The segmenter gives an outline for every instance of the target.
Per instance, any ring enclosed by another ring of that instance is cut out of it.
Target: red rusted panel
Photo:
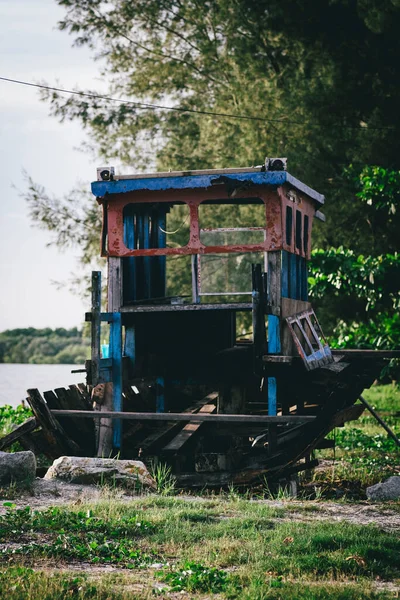
[[[263,243],[219,246],[206,246],[200,241],[199,206],[202,202],[213,201],[232,201],[232,191],[226,189],[225,185],[215,185],[211,189],[193,190],[170,190],[162,192],[140,191],[117,195],[106,200],[108,245],[105,255],[118,257],[137,256],[149,256],[255,252],[263,252],[284,249],[294,253],[309,257],[312,222],[315,211],[314,203],[299,192],[293,190],[288,186],[282,186],[276,189],[265,187],[254,187],[235,190],[234,199],[239,202],[248,198],[258,198],[264,202],[266,218],[266,239]],[[125,206],[136,203],[168,203],[172,204],[181,203],[188,205],[190,216],[190,239],[186,246],[176,248],[130,249],[125,246],[124,241],[123,212]],[[303,231],[305,214],[309,219],[308,251],[304,253],[304,244],[300,249],[296,248],[294,231],[292,237],[292,245],[288,246],[283,234],[285,230],[286,208],[289,204],[302,212]]]

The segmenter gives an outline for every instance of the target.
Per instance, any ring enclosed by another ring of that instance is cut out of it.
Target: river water
[[[52,365],[22,364],[14,364],[0,363],[0,406],[8,404],[14,407],[18,405],[22,399],[26,397],[26,390],[29,388],[38,388],[41,393],[45,391],[78,383],[85,382],[85,373],[72,374],[70,370],[83,368],[79,365],[51,364]]]

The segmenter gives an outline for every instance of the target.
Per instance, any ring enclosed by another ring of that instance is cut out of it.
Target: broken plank
[[[0,450],[10,447],[13,443],[17,441],[23,436],[33,431],[38,425],[35,417],[31,417],[25,421],[25,422],[18,426],[12,431],[8,434],[0,438]]]
[[[81,454],[79,446],[72,440],[68,436],[60,424],[50,410],[38,389],[29,389],[27,399],[38,423],[41,426],[43,435],[51,447],[53,452],[59,456],[71,454],[78,456]]]
[[[183,428],[173,440],[163,448],[163,452],[178,452],[189,439],[198,431],[202,424],[201,422],[190,422],[187,424]],[[200,409],[198,414],[211,414],[216,411],[216,406],[213,404],[207,404]]]
[[[174,432],[178,432],[181,428],[183,424],[179,423],[170,423],[160,431],[159,429],[144,439],[140,445],[142,453],[152,451],[155,447],[159,447],[168,441],[174,434]],[[218,392],[213,392],[183,411],[185,413],[195,413],[205,405],[216,401],[218,397]]]

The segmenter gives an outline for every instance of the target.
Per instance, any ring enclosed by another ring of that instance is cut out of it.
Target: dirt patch
[[[133,494],[128,491],[121,488],[102,486],[78,484],[72,484],[56,480],[36,479],[29,489],[23,490],[14,499],[0,497],[0,514],[4,513],[6,509],[3,502],[13,502],[19,508],[24,508],[26,505],[38,510],[47,508],[51,506],[57,506],[69,504],[78,504],[88,502],[94,502],[112,497],[114,500],[127,501],[132,499]]]
[[[385,531],[390,532],[400,532],[400,510],[392,508],[390,504],[380,503],[373,504],[369,502],[349,503],[318,501],[303,501],[253,500],[272,507],[281,508],[287,513],[282,517],[305,522],[320,520],[343,521],[358,525],[375,525]],[[71,504],[76,505],[110,499],[114,501],[129,502],[139,497],[125,489],[103,486],[73,484],[52,480],[37,479],[29,490],[21,492],[12,502],[19,508],[27,506],[38,510],[50,507]],[[206,504],[216,500],[200,496],[183,496],[178,497],[184,501],[202,501]],[[11,500],[0,498],[0,514],[4,514],[6,509],[3,502]],[[231,515],[224,513],[220,518],[237,517],[234,510]]]

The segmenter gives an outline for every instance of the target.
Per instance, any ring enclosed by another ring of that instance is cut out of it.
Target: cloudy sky
[[[49,233],[34,228],[27,215],[27,208],[18,191],[24,189],[23,169],[54,194],[63,194],[75,186],[78,180],[88,187],[95,178],[97,164],[95,159],[77,150],[85,136],[77,123],[60,124],[48,114],[48,107],[39,101],[38,90],[0,81],[0,256],[0,331],[10,328],[32,326],[36,327],[79,326],[88,307],[84,302],[65,290],[58,290],[51,281],[65,281],[76,268],[75,252],[62,253],[46,246],[51,239]],[[55,84],[70,88],[76,85],[93,89],[104,89],[98,75],[98,65],[91,59],[89,49],[72,47],[72,38],[65,33],[57,30],[56,25],[65,12],[52,0],[0,0],[0,17],[3,31],[0,37],[0,76],[36,82],[46,80],[50,85]]]

